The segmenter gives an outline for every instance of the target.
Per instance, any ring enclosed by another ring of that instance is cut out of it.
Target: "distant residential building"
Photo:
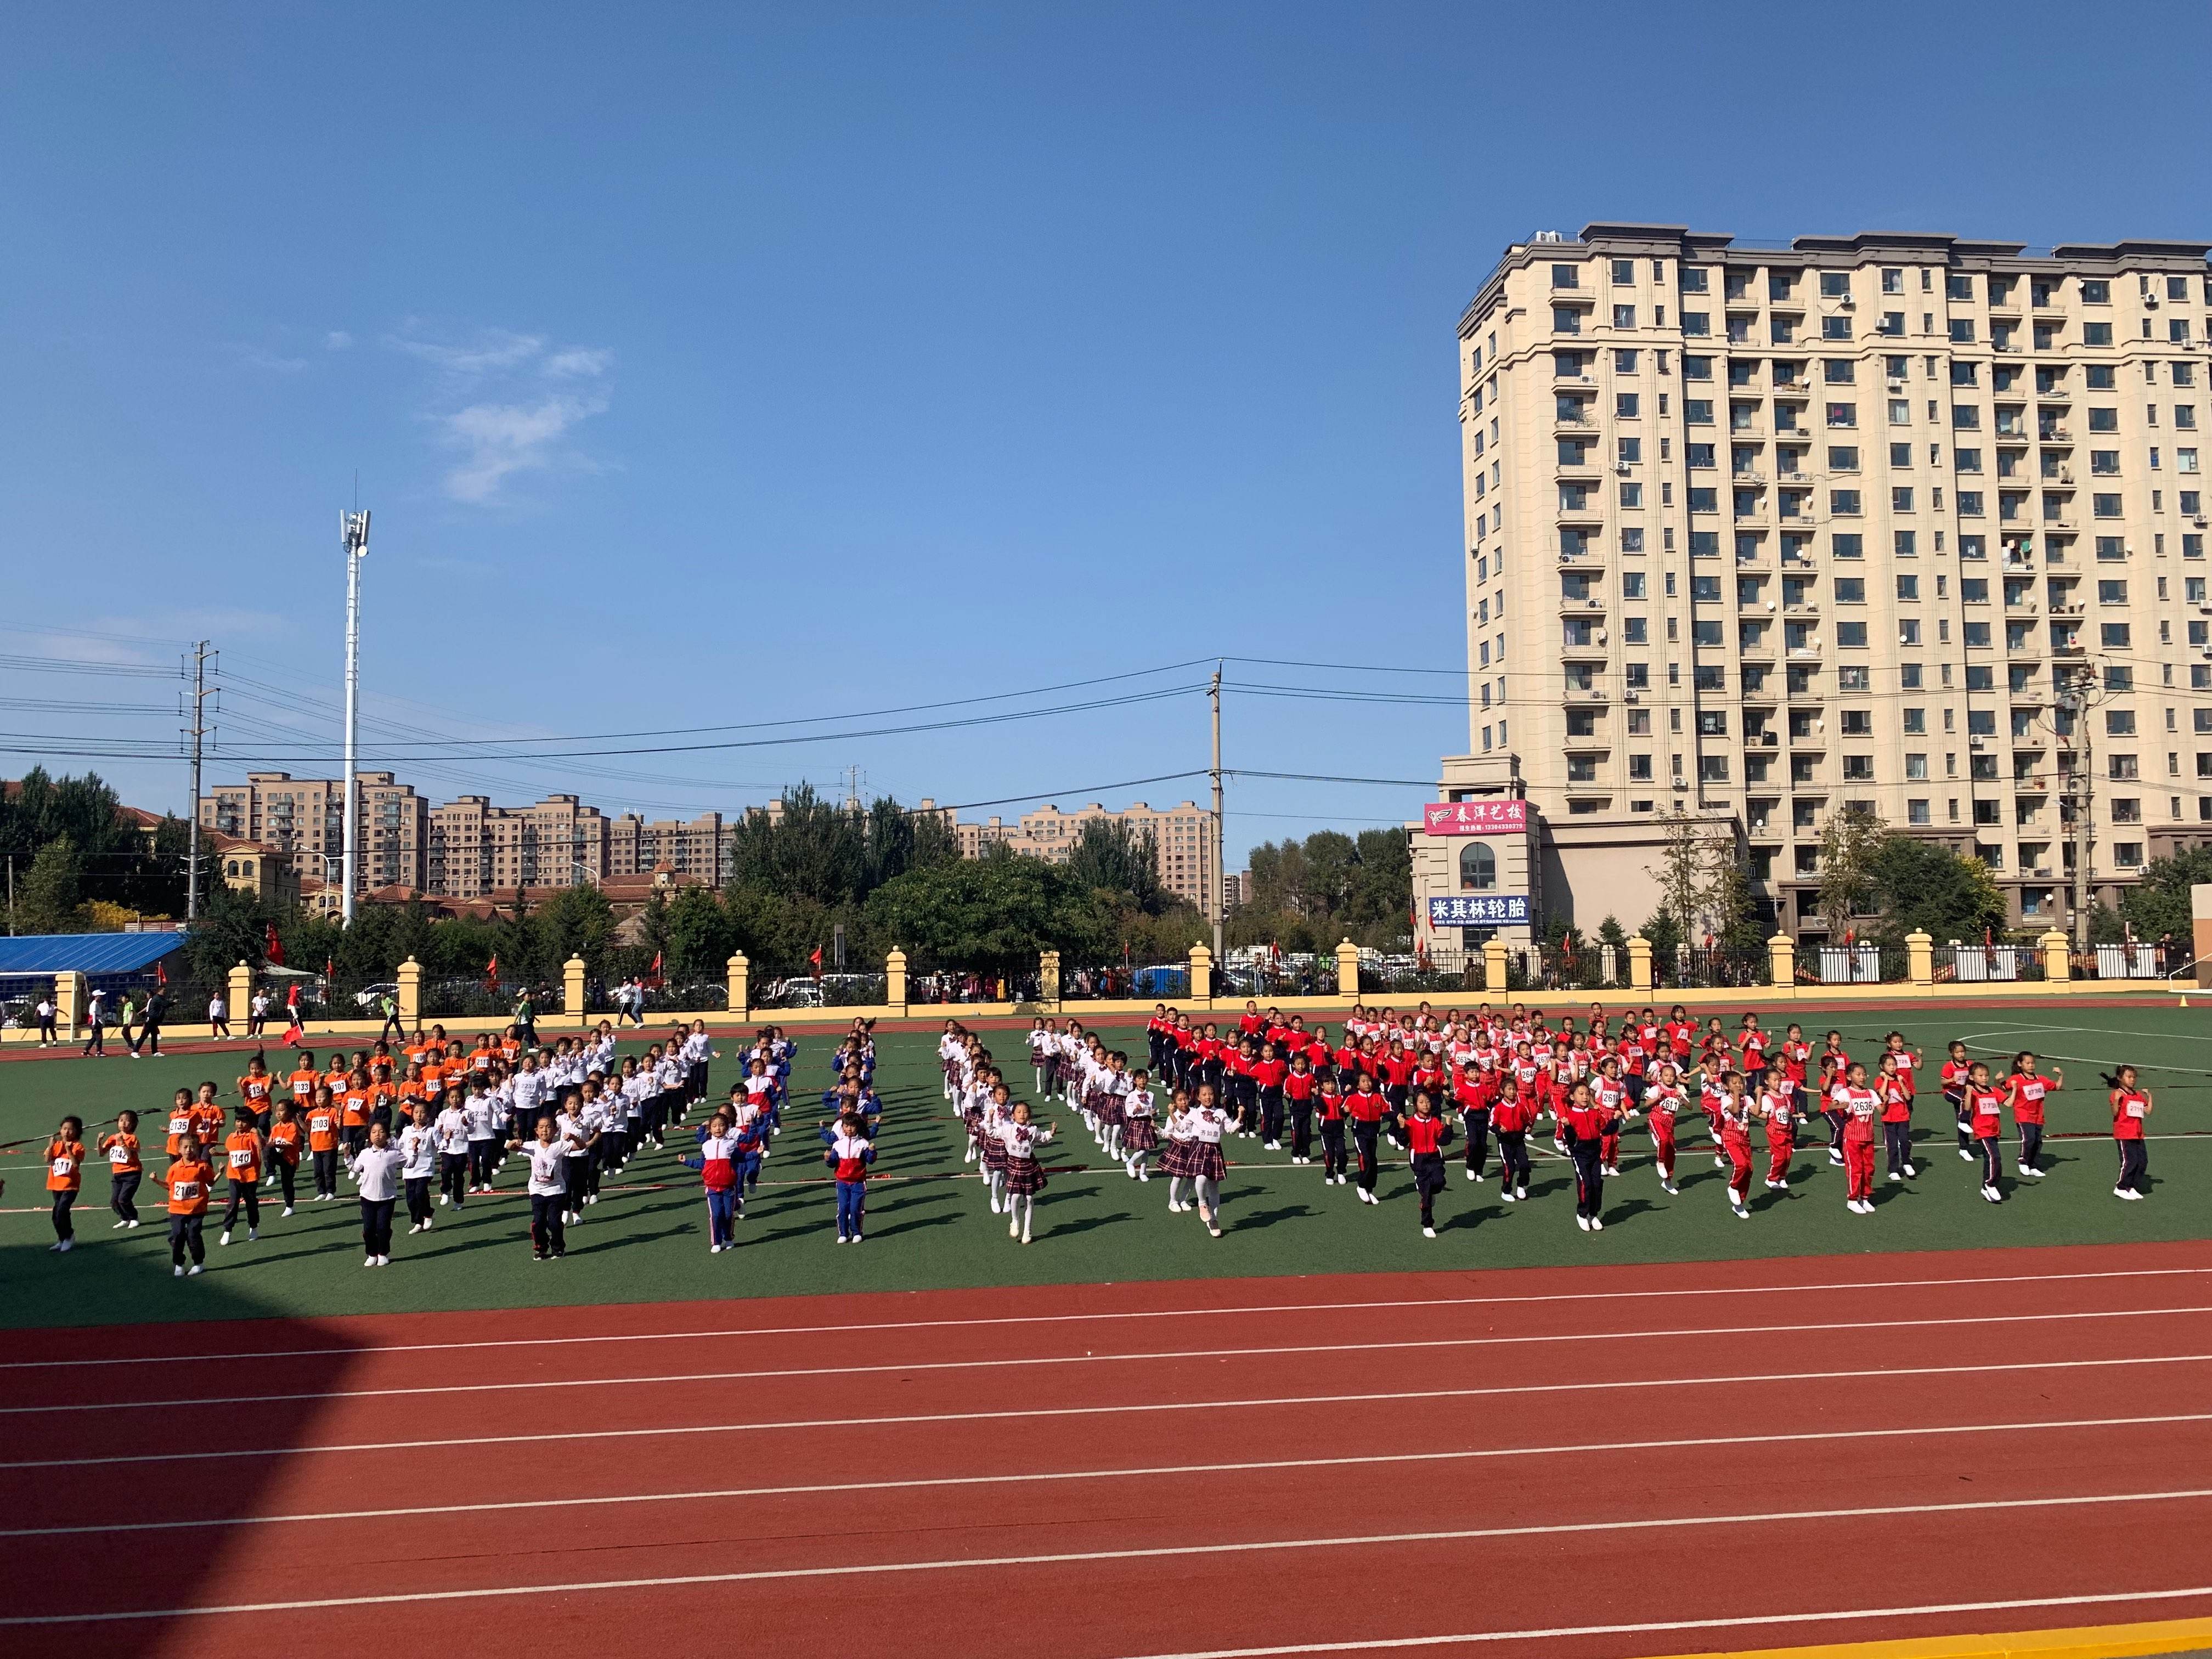
[[[209,833],[207,855],[212,860],[215,871],[228,887],[275,908],[288,908],[301,902],[301,878],[289,854],[270,844],[236,837],[218,831]]]
[[[1251,876],[1249,871],[1224,873],[1223,879],[1223,892],[1225,909],[1231,912],[1240,909],[1249,901]]]
[[[995,817],[981,823],[955,823],[955,831],[963,857],[978,858],[988,847],[1002,842],[1016,852],[1055,862],[1065,862],[1081,837],[1085,824],[1093,821],[1114,822],[1154,840],[1157,873],[1162,887],[1203,911],[1212,903],[1212,813],[1188,800],[1170,809],[1153,809],[1142,801],[1115,812],[1095,801],[1071,812],[1049,804],[1008,824]]]
[[[217,785],[197,804],[201,827],[227,836],[262,842],[287,855],[298,871],[334,881],[343,839],[344,786],[341,780],[295,780],[288,772],[250,772],[243,785]],[[425,879],[424,857],[428,840],[428,801],[387,771],[359,772],[356,890],[392,883],[421,886]]]

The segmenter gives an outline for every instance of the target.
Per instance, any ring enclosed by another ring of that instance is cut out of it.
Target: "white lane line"
[[[1782,1382],[1984,1375],[2212,1363],[2212,1352],[2179,1355],[1644,1379],[1589,1381],[1245,1399],[1035,1407],[611,1429],[256,1448],[122,1454],[0,1462],[0,1471],[244,1458],[280,1457],[570,1441],[611,1440],[709,1435],[1096,1417],[1103,1410],[1119,1415],[1254,1407],[1374,1403]]]
[[[1473,1306],[1499,1310],[1535,1304],[1628,1300],[1641,1303],[1668,1297],[1768,1295],[1869,1290],[1970,1287],[2021,1283],[2042,1285],[2100,1280],[2206,1275],[2212,1267],[2175,1267],[1724,1286],[1659,1286],[1638,1290],[1427,1297],[893,1321],[638,1333],[233,1351],[205,1353],[0,1361],[0,1370],[78,1369],[340,1356],[363,1359],[373,1355],[740,1338],[958,1329],[1310,1312],[1379,1311]]]
[[[167,1608],[0,1616],[0,1626],[89,1623],[384,1606],[633,1589],[1008,1568],[1019,1565],[1050,1565],[1519,1538],[1661,1531],[1698,1528],[2105,1506],[2212,1499],[2212,1487],[2165,1491],[1668,1517],[1342,1535],[1223,1543],[823,1565],[644,1577],[380,1594]]]
[[[2212,1314],[2212,1305],[1856,1322],[1818,1322],[1749,1327],[1714,1327],[1235,1347],[1014,1357],[984,1359],[793,1367],[602,1377],[545,1379],[304,1391],[271,1394],[0,1407],[0,1415],[51,1415],[391,1398],[402,1391],[411,1399],[458,1394],[731,1382],[892,1374],[904,1376],[944,1372],[1330,1354],[1540,1346],[1574,1343],[1899,1330],[2063,1322]]]
[[[1614,1452],[1709,1449],[1737,1446],[2144,1426],[2212,1422],[2212,1412],[2163,1415],[1941,1425],[1911,1425],[1851,1430],[1507,1447],[1076,1470],[758,1486],[343,1510],[106,1522],[0,1529],[0,1539],[436,1516],[537,1510],[994,1486],[1013,1486],[1200,1474],[1224,1474]]]
[[[1634,1634],[1656,1634],[1790,1625],[1807,1625],[2184,1600],[2212,1597],[2212,1586],[2165,1589],[1740,1616],[1298,1644],[1133,1656],[1130,1659],[1273,1659],[1279,1656],[1388,1650]]]

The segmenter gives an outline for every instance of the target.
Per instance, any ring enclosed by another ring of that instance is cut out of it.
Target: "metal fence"
[[[1425,953],[1362,960],[1359,973],[1361,994],[1408,995],[1464,992],[1481,993],[1488,990],[1484,954],[1479,950],[1439,948]]]
[[[2040,981],[2045,976],[2041,953],[2033,945],[1990,944],[1979,946],[1958,944],[1936,946],[1934,951],[1934,976],[1936,982],[1982,983]]]
[[[1771,957],[1765,949],[1733,951],[1723,947],[1704,948],[1685,945],[1679,948],[1671,961],[1654,953],[1654,986],[1682,988],[1751,988],[1768,984],[1771,971]]]

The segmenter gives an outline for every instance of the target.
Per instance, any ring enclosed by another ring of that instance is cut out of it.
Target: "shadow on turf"
[[[1079,1235],[1101,1227],[1133,1220],[1134,1217],[1131,1212],[1122,1211],[1109,1214],[1087,1217],[1058,1224],[1039,1237],[1047,1239]]]
[[[325,1409],[320,1397],[341,1393],[362,1353],[339,1327],[279,1316],[240,1288],[239,1276],[214,1272],[223,1255],[209,1237],[208,1273],[168,1280],[166,1254],[150,1263],[143,1249],[106,1251],[103,1240],[82,1233],[77,1250],[62,1258],[37,1245],[0,1248],[0,1296],[43,1280],[67,1279],[88,1308],[102,1305],[101,1285],[120,1275],[162,1274],[188,1324],[91,1327],[48,1333],[19,1329],[8,1336],[10,1358],[110,1358],[244,1349],[301,1351],[296,1357],[254,1362],[257,1378],[281,1369],[284,1397],[256,1403],[244,1443],[276,1455],[204,1462],[147,1462],[115,1468],[61,1471],[32,1468],[0,1473],[0,1510],[34,1527],[47,1512],[41,1496],[58,1476],[108,1488],[107,1516],[129,1516],[131,1488],[159,1484],[187,1489],[219,1480],[226,1513],[260,1512],[286,1471],[285,1451],[327,1438],[316,1431]],[[160,1547],[117,1555],[97,1547],[56,1553],[39,1568],[35,1595],[18,1583],[9,1611],[21,1613],[89,1612],[124,1606],[177,1608],[207,1598],[220,1583],[235,1530],[193,1525],[163,1532]],[[81,1651],[125,1659],[154,1659],[193,1620],[145,1620],[106,1624]],[[164,1395],[221,1394],[240,1373],[228,1365],[161,1366]],[[87,1372],[86,1399],[128,1399],[149,1390],[149,1373],[106,1365]],[[57,1427],[24,1440],[25,1456],[41,1445],[96,1455],[106,1440],[78,1445],[76,1430]],[[170,1436],[155,1423],[114,1449],[124,1455],[143,1456],[164,1450]],[[57,1387],[40,1382],[41,1398],[69,1398],[67,1381]],[[179,1449],[204,1450],[204,1440],[187,1435]],[[19,1428],[37,1422],[28,1413],[15,1420]],[[27,1375],[68,1378],[60,1371]]]

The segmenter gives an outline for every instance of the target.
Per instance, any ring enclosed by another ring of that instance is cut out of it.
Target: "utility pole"
[[[2093,793],[2089,715],[2098,684],[2095,668],[2085,663],[2076,672],[2070,684],[2059,690],[2056,701],[2058,709],[2072,717],[2073,764],[2066,783],[2066,799],[2073,809],[2072,844],[2075,856],[2071,900],[2075,949],[2084,951],[2089,947],[2090,907],[2089,902]]]
[[[1213,952],[1218,973],[1224,952],[1225,908],[1224,890],[1224,802],[1221,744],[1221,702],[1222,672],[1218,665],[1212,674],[1209,689],[1212,720],[1212,764],[1211,769],[1212,819],[1210,854],[1211,866],[1209,894]]]
[[[341,871],[341,907],[343,925],[349,926],[356,913],[359,798],[357,767],[357,708],[360,621],[360,565],[368,549],[370,511],[364,509],[342,514],[342,544],[346,561],[347,597],[343,714],[344,796]]]
[[[191,739],[191,807],[188,817],[188,846],[186,923],[197,919],[199,886],[199,833],[198,808],[203,789],[204,743],[210,730],[205,720],[205,701],[212,693],[206,683],[206,667],[212,655],[208,641],[198,641],[192,651],[193,687],[191,696],[191,723],[185,730]],[[10,870],[11,932],[12,928],[12,864]]]

